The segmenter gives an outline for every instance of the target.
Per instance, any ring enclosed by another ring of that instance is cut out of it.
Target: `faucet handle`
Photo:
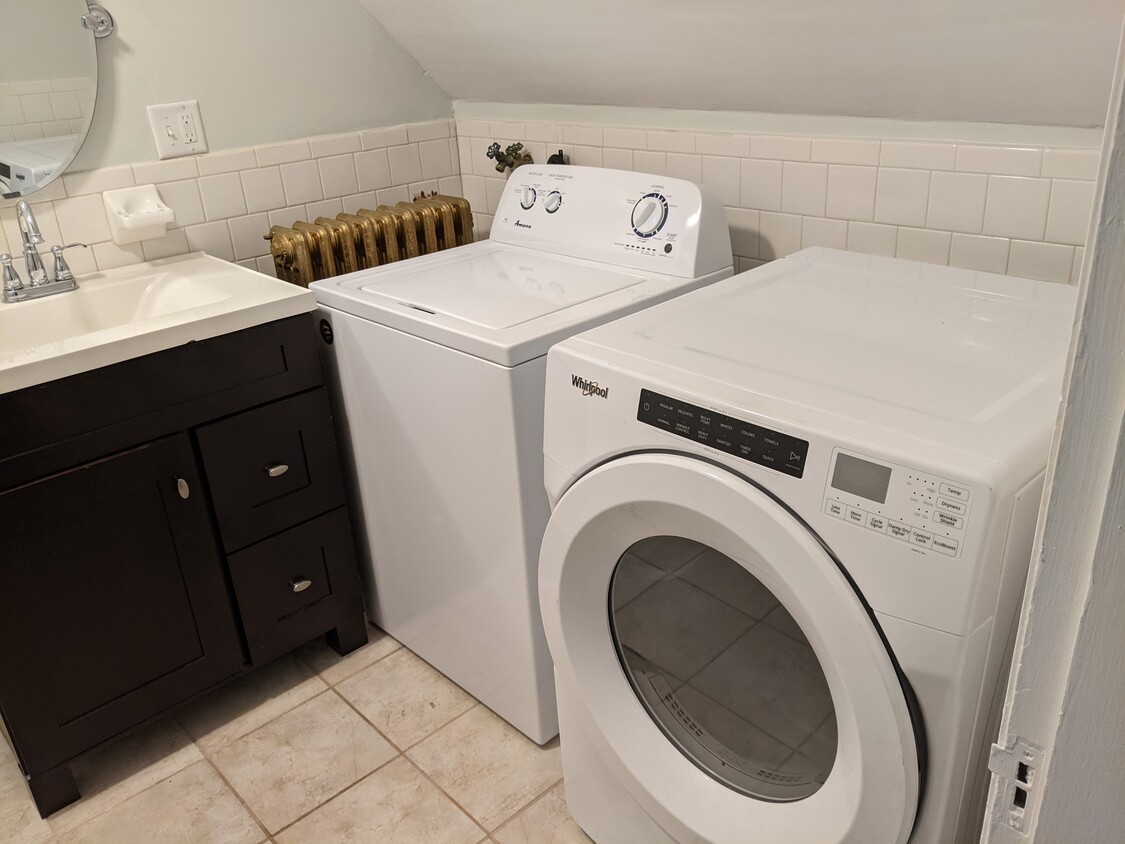
[[[88,244],[78,242],[69,244],[52,246],[50,250],[54,258],[54,263],[55,281],[74,281],[74,276],[63,255],[63,250],[75,247],[79,247],[88,248]]]
[[[19,275],[13,264],[13,257],[9,254],[0,254],[0,264],[3,268],[3,288],[4,292],[13,292],[22,289],[23,285]]]

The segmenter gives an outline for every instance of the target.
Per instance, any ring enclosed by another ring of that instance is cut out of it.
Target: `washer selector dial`
[[[523,209],[526,210],[530,209],[536,201],[537,195],[535,188],[528,186],[523,186],[520,204]]]
[[[663,195],[654,192],[642,196],[633,207],[631,221],[634,232],[640,237],[645,238],[651,237],[658,233],[666,223],[668,215],[668,204],[666,199]]]
[[[561,207],[562,201],[562,194],[558,191],[551,191],[547,196],[544,202],[544,207],[547,212],[553,214]]]

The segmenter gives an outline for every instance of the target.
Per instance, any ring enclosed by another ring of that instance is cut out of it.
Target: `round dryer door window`
[[[769,589],[736,561],[701,543],[673,536],[652,536],[635,543],[621,557],[613,573],[610,592],[611,627],[618,658],[639,700],[670,741],[695,765],[728,788],[758,799],[781,802],[801,800],[817,792],[830,774],[837,754],[837,720],[828,684],[815,652],[794,619]]]

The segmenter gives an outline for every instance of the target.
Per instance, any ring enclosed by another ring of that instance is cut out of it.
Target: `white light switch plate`
[[[207,152],[208,149],[197,100],[176,103],[147,106],[148,115],[159,159],[164,159]]]

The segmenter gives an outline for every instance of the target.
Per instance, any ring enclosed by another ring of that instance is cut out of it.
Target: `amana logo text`
[[[572,373],[572,385],[576,388],[581,389],[583,396],[596,396],[604,399],[608,398],[608,387],[599,386],[598,382],[593,382]]]
[[[517,219],[514,223],[515,226],[527,229],[529,229],[533,227],[529,224],[524,223]]]

